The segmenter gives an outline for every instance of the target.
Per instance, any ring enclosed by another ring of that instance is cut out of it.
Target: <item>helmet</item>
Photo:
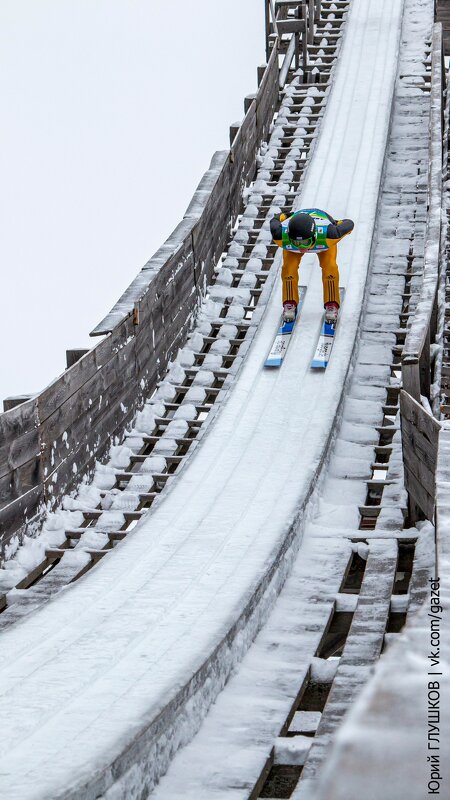
[[[297,213],[292,216],[288,223],[288,233],[290,241],[292,242],[294,246],[304,249],[308,249],[315,243],[316,235],[316,228],[314,220],[307,213]]]

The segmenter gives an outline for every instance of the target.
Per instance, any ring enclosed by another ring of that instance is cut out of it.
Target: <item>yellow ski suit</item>
[[[325,212],[315,209],[303,209],[294,213],[307,214],[313,218],[319,233],[315,244],[307,249],[297,248],[290,244],[286,245],[282,237],[282,223],[294,216],[282,214],[272,219],[270,225],[273,240],[278,246],[283,248],[282,283],[282,297],[283,303],[287,301],[298,303],[299,299],[298,284],[298,276],[301,259],[305,253],[317,253],[322,271],[323,295],[324,303],[333,302],[340,304],[339,287],[339,271],[337,261],[337,244],[354,229],[354,223],[351,219],[335,220]]]

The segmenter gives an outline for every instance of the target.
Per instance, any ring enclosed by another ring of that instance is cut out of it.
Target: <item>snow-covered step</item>
[[[375,539],[370,541],[369,554],[357,606],[350,629],[331,689],[325,710],[322,716],[298,784],[292,796],[296,800],[305,800],[310,797],[322,765],[329,752],[332,737],[343,716],[354,700],[355,696],[366,682],[373,666],[380,654],[386,628],[397,565],[397,546],[395,542]]]

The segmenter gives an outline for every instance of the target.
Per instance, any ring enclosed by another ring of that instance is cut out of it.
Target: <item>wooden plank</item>
[[[426,600],[429,590],[429,578],[437,574],[436,569],[435,534],[433,530],[422,530],[419,535],[415,548],[412,572],[408,592],[409,596],[408,609],[408,614],[417,611]]]
[[[3,445],[11,442],[18,437],[36,428],[38,424],[37,409],[37,398],[32,399],[12,409],[0,414],[0,444]]]
[[[68,369],[72,366],[90,351],[87,349],[71,349],[66,351],[66,365]]]
[[[58,482],[62,481],[64,473],[69,469],[70,481],[70,487],[75,486],[81,478],[80,471],[89,463],[91,458],[95,457],[96,445],[100,446],[104,438],[104,429],[110,431],[111,409],[114,408],[114,430],[134,413],[133,408],[126,415],[123,407],[119,415],[121,398],[124,405],[126,396],[118,390],[115,394],[115,403],[110,395],[99,410],[97,406],[95,414],[88,411],[80,412],[72,421],[70,427],[70,437],[65,441],[60,429],[64,429],[66,420],[58,414],[45,423],[51,424],[43,430],[45,445],[42,455],[43,473],[46,484],[58,474]],[[57,430],[58,436],[52,436]],[[64,494],[64,485],[61,490]]]
[[[41,483],[28,492],[22,495],[7,505],[0,509],[0,551],[3,556],[5,546],[8,544],[12,537],[25,531],[25,526],[32,521],[37,520],[40,512],[43,508],[43,488]]]
[[[0,507],[7,505],[21,495],[38,485],[42,477],[41,458],[33,458],[28,462],[23,464],[0,478]]]
[[[290,18],[286,20],[279,20],[277,23],[280,35],[288,34],[291,33],[295,34],[304,33],[306,25],[305,20],[299,19]]]
[[[53,413],[42,421],[40,427],[43,468],[50,472],[72,451],[76,451],[85,438],[88,431],[98,427],[104,413],[108,412],[108,407],[122,391],[127,380],[135,384],[134,338],[125,347],[118,351],[108,363],[64,402],[56,407]]]
[[[78,485],[82,473],[92,474],[96,460],[100,459],[108,451],[112,436],[121,436],[125,426],[130,422],[134,414],[133,401],[136,395],[134,384],[130,384],[123,391],[119,392],[114,403],[109,403],[107,411],[103,415],[99,424],[92,427],[86,435],[86,431],[76,454],[72,453],[64,460],[60,462],[57,468],[58,480],[55,485],[52,480],[54,472],[50,472],[46,477],[45,484],[46,499],[56,501],[61,499],[63,495]],[[73,467],[74,462],[77,466],[77,472],[74,474]],[[124,415],[123,406],[128,407],[128,411]],[[83,421],[79,421],[79,426],[83,428]]]
[[[262,140],[267,138],[271,123],[278,101],[278,76],[279,72],[278,63],[278,45],[276,44],[274,48],[260,85],[256,100],[256,119],[258,140]]]
[[[428,519],[432,520],[434,516],[435,494],[435,477],[437,458],[438,438],[441,425],[418,403],[403,390],[400,394],[401,423],[402,433],[403,458],[405,473],[405,486],[412,501],[421,509]]]
[[[426,225],[423,279],[416,311],[407,332],[403,353],[403,360],[420,359],[427,342],[437,290],[439,266],[439,247],[441,231],[442,181],[442,30],[442,26],[438,23],[433,27],[431,81],[431,109],[429,129],[429,158],[430,166],[428,192],[429,196],[429,206]],[[414,396],[418,399],[415,391]]]
[[[408,421],[431,442],[433,446],[437,446],[438,437],[441,426],[439,422],[426,411],[421,404],[416,401],[403,390],[400,393],[400,403],[401,417]]]
[[[12,396],[4,399],[3,404],[3,411],[5,412],[11,410],[16,407],[25,403],[31,399],[32,395],[27,394],[27,395],[23,394],[23,395]]]
[[[414,473],[409,470],[407,465],[404,465],[405,487],[413,500],[420,508],[428,519],[432,521],[434,518],[435,498],[428,493],[418,477]]]
[[[228,160],[223,166],[220,173],[203,207],[203,212],[192,232],[192,242],[194,257],[195,280],[198,292],[202,291],[205,284],[205,278],[207,283],[211,281],[213,269],[225,247],[230,229],[229,194],[230,174],[230,164]],[[190,206],[187,213],[192,213],[192,207]]]
[[[40,451],[38,426],[13,438],[7,443],[0,445],[0,478],[9,474],[16,469],[34,459],[39,458]]]
[[[415,442],[413,446],[406,437],[403,441],[403,450],[404,466],[408,469],[409,473],[413,474],[425,491],[434,499],[435,491],[435,469],[430,469],[427,463],[422,460],[417,453]]]
[[[254,101],[248,111],[237,135],[230,153],[230,157],[233,168],[230,172],[230,209],[233,219],[239,212],[242,202],[242,191],[245,184],[254,176],[256,169],[256,164],[255,157],[258,144],[258,135],[256,121],[256,101]]]
[[[437,441],[433,443],[424,435],[414,427],[415,426],[406,419],[404,417],[401,421],[402,431],[402,440],[404,448],[408,448],[408,452],[412,452],[413,456],[423,463],[433,475],[436,467],[437,449]]]

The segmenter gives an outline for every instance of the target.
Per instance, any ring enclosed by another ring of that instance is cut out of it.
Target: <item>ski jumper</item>
[[[324,305],[329,302],[335,302],[340,304],[339,287],[339,273],[337,261],[337,244],[354,229],[354,223],[351,219],[335,220],[325,212],[318,209],[302,209],[290,215],[281,214],[271,220],[270,225],[273,241],[283,249],[282,282],[282,295],[283,303],[287,301],[298,303],[299,299],[298,286],[298,276],[301,259],[305,253],[317,253],[322,273],[323,293]],[[307,214],[313,218],[316,228],[316,234],[315,243],[309,248],[305,249],[297,247],[291,242],[288,233],[289,220],[298,213]]]

